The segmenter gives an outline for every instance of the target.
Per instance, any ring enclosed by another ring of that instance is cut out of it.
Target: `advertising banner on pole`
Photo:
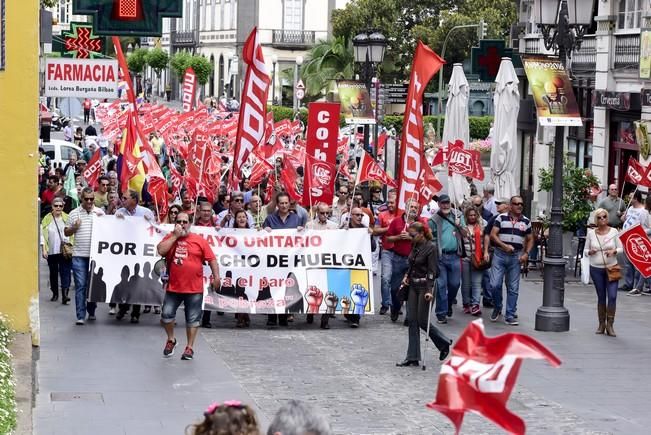
[[[640,50],[639,73],[639,77],[642,79],[651,79],[651,30],[642,30],[640,34]]]
[[[313,172],[305,174],[304,180],[303,203],[307,205],[323,202],[331,205],[333,201],[335,177],[336,171],[332,171],[336,164],[337,144],[338,140],[340,104],[336,103],[309,103],[309,109],[308,126],[306,138],[306,155],[313,160],[309,166]]]
[[[360,81],[341,80],[331,81],[331,88],[328,93],[327,98],[329,102],[341,102],[341,113],[344,117],[347,124],[375,124],[376,122],[374,115],[369,91],[364,83]]]
[[[110,99],[117,98],[118,82],[118,64],[116,60],[85,59],[55,58],[47,58],[45,70],[45,97],[73,97],[103,99]]]
[[[540,125],[545,126],[583,126],[582,120],[569,77],[562,63],[557,57],[537,56],[523,56],[524,69],[532,91]]]
[[[374,305],[371,252],[368,229],[358,229],[318,231],[276,230],[271,232],[251,230],[216,229],[205,227],[194,227],[190,230],[205,238],[216,254],[222,282],[221,289],[210,289],[210,267],[204,265],[204,309],[257,314],[282,313],[311,313],[340,312],[354,314],[372,314]],[[112,216],[94,217],[91,247],[91,270],[89,299],[96,302],[159,305],[163,302],[164,291],[157,272],[162,263],[155,247],[171,229],[172,225],[154,226],[142,218],[130,217],[119,219]]]
[[[195,105],[195,98],[197,81],[196,80],[196,75],[192,67],[188,67],[185,72],[183,84],[182,105],[184,113],[190,112],[194,109]]]

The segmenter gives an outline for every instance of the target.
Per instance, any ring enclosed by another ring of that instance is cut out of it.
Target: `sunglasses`
[[[348,192],[346,192],[340,191],[339,194],[342,195],[348,195]]]
[[[235,198],[231,200],[233,201],[231,202],[243,202],[243,198]]]
[[[100,186],[105,187],[107,187],[111,184],[107,183],[101,183]]]
[[[597,219],[602,220],[608,219],[607,218],[607,216],[598,216]]]
[[[94,197],[86,198],[88,197],[82,199],[85,201],[94,201]]]
[[[511,205],[516,206],[523,206],[523,202],[512,202]]]
[[[168,213],[171,214],[177,214],[180,212],[173,210],[172,210]]]
[[[54,204],[53,207],[56,208],[63,208],[63,204]]]
[[[187,224],[190,222],[187,220],[176,220],[176,223],[179,224]]]

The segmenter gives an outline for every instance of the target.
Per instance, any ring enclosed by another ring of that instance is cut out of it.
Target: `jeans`
[[[391,276],[391,297],[392,301],[391,306],[391,310],[392,314],[398,314],[402,305],[402,304],[397,295],[397,291],[409,267],[408,257],[399,255],[393,252]]]
[[[185,307],[185,319],[187,328],[197,328],[200,324],[202,316],[202,309],[203,293],[177,293],[167,291],[164,297],[161,315],[161,321],[164,323],[173,323],[176,317],[176,313],[182,302]]]
[[[61,289],[69,289],[71,282],[71,259],[65,259],[62,254],[53,254],[48,256],[47,260],[49,271],[50,288],[53,294],[58,294],[59,284],[59,277],[61,281]]]
[[[81,257],[73,256],[72,261],[72,269],[75,286],[75,296],[76,314],[77,320],[84,320],[88,311],[88,316],[95,316],[96,302],[87,302],[88,296],[88,291],[89,261],[89,257]]]
[[[483,271],[482,278],[482,288],[483,290],[482,295],[484,300],[488,302],[492,303],[492,299],[491,278],[491,272],[492,268]]]
[[[381,306],[385,307],[389,307],[392,305],[391,294],[391,290],[392,264],[394,253],[389,250],[382,250],[381,257]]]
[[[437,281],[436,306],[436,313],[437,317],[445,317],[450,309],[452,301],[456,298],[461,281],[461,263],[460,256],[456,254],[447,254],[443,253],[440,257],[439,262],[439,269],[440,273]]]
[[[420,341],[420,333],[419,329],[426,331],[429,323],[429,337],[440,352],[449,346],[450,340],[435,326],[431,322],[429,317],[430,311],[430,302],[425,300],[426,288],[418,289],[414,286],[410,286],[407,303],[410,314],[408,318],[409,329],[408,330],[409,338],[407,354],[406,360],[411,361],[421,360]]]
[[[515,251],[509,255],[501,250],[495,249],[492,265],[492,278],[491,283],[493,302],[496,310],[501,312],[503,303],[502,283],[506,277],[507,298],[506,303],[506,310],[505,319],[513,319],[517,311],[517,303],[519,291],[519,285],[521,266],[519,261],[520,251]]]
[[[633,289],[636,282],[640,275],[638,271],[628,259],[629,258],[624,254],[625,265],[624,282],[624,286],[629,289]]]
[[[473,269],[469,260],[463,258],[462,263],[462,297],[463,305],[479,305],[482,288],[483,271]]]
[[[618,281],[608,281],[607,273],[605,268],[601,268],[590,266],[590,275],[596,290],[598,299],[598,305],[607,305],[608,308],[616,308],[616,303],[618,287]]]

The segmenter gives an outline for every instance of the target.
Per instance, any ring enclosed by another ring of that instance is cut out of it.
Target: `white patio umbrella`
[[[493,140],[490,163],[492,178],[495,189],[495,198],[508,198],[517,194],[514,175],[516,169],[517,137],[517,121],[520,103],[520,96],[518,87],[519,81],[510,58],[506,57],[502,59],[496,79],[496,87],[494,95],[494,113]]]
[[[443,146],[448,146],[449,142],[453,144],[458,140],[462,140],[466,149],[469,143],[469,122],[468,115],[469,85],[464,73],[461,62],[453,65],[453,69],[448,86],[448,98],[446,108],[446,114],[442,137]],[[460,205],[470,192],[469,185],[463,176],[454,173],[448,180],[448,193],[453,204]]]

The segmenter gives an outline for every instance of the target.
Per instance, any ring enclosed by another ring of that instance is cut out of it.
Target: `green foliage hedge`
[[[8,347],[12,339],[12,333],[4,317],[0,315],[0,433],[5,434],[11,433],[16,425],[15,382],[13,378],[13,367],[11,361],[11,356]]]
[[[470,139],[484,139],[488,136],[493,117],[489,116],[470,116],[469,119]],[[403,116],[389,115],[384,117],[382,124],[389,129],[394,128],[399,135],[401,133],[403,122]],[[436,129],[439,116],[424,116],[424,123],[425,127],[430,122]],[[445,121],[445,117],[441,116],[441,129],[442,131]]]

